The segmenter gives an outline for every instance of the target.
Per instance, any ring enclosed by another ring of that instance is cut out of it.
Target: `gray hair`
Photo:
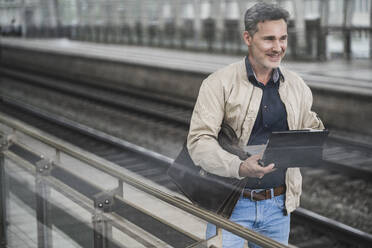
[[[289,16],[289,12],[283,8],[277,5],[262,2],[256,4],[250,8],[246,11],[244,19],[245,25],[245,30],[248,31],[251,36],[253,36],[258,30],[257,24],[260,22],[263,22],[267,20],[278,20],[283,19],[287,24],[288,22]]]

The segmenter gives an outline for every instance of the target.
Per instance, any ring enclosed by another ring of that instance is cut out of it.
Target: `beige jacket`
[[[193,112],[188,137],[187,144],[191,157],[195,164],[200,166],[207,171],[222,176],[239,178],[239,167],[242,161],[237,156],[227,152],[221,148],[217,142],[217,136],[220,130],[220,126],[223,120],[233,128],[239,138],[239,145],[244,146],[247,144],[258,113],[262,96],[262,90],[254,86],[248,80],[244,59],[242,61],[232,64],[213,73],[207,78],[202,83],[197,101]],[[324,126],[315,113],[311,111],[312,103],[312,94],[309,88],[299,76],[294,73],[283,68],[280,68],[285,80],[280,83],[279,92],[281,99],[285,106],[287,114],[287,121],[290,130],[310,128],[319,129],[323,129]],[[288,212],[292,212],[298,206],[301,193],[302,181],[302,177],[299,168],[288,168],[286,175],[286,208]]]

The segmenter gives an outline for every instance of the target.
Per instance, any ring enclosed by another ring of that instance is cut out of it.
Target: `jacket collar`
[[[244,60],[246,74],[249,81],[253,84],[257,84],[258,82],[258,81],[251,65],[249,61],[248,56],[246,56]],[[276,85],[276,83],[284,82],[284,76],[281,71],[279,67],[273,70],[272,77],[273,81]]]

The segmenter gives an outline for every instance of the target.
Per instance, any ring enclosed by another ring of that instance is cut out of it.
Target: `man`
[[[260,155],[253,155],[243,162],[236,156],[225,151],[218,144],[216,139],[223,121],[232,127],[239,138],[240,146],[265,144],[271,132],[276,131],[295,130],[308,128],[323,129],[323,124],[311,110],[312,102],[312,94],[309,88],[298,75],[279,66],[287,47],[287,23],[289,16],[287,11],[275,5],[263,3],[258,3],[246,11],[245,18],[245,30],[243,34],[244,41],[248,47],[248,56],[242,61],[232,64],[213,73],[202,83],[191,121],[187,144],[189,152],[195,164],[212,173],[222,176],[239,178],[250,177],[249,181],[232,213],[231,220],[284,244],[288,244],[290,214],[299,204],[302,180],[299,168],[275,169],[274,163],[261,168],[258,162]],[[244,240],[224,230],[222,237],[224,247],[243,247]],[[215,226],[208,224],[207,229],[207,239],[215,234]],[[256,247],[253,243],[249,246]]]

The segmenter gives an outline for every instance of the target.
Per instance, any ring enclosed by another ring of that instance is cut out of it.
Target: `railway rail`
[[[74,144],[130,170],[171,190],[176,190],[174,184],[170,181],[165,172],[172,160],[162,156],[148,156],[144,157],[140,148],[130,145],[123,141],[99,132],[68,120],[42,112],[29,106],[26,106],[7,97],[3,97],[3,101],[0,108],[1,112],[17,118],[30,125],[34,126]],[[293,213],[293,221],[300,224],[293,227],[292,232],[294,236],[306,236],[306,240],[296,238],[294,245],[301,247],[314,247],[315,244],[321,247],[369,247],[372,243],[372,239],[370,235],[318,215],[312,212],[302,209],[300,209]],[[303,230],[304,226],[308,226]]]
[[[42,76],[18,71],[13,69],[4,68],[0,70],[4,80],[10,79],[15,84],[28,84],[40,87],[85,99],[110,106],[111,107],[131,112],[137,115],[142,115],[162,121],[166,121],[175,125],[181,129],[187,130],[192,113],[193,103],[166,96],[129,88],[127,90],[121,89],[116,89],[111,86],[93,85],[80,81],[74,82],[66,81],[50,77]],[[360,178],[365,180],[372,181],[372,145],[358,142],[339,135],[333,135],[332,132],[325,146],[324,157],[323,163],[321,167],[352,177]]]

